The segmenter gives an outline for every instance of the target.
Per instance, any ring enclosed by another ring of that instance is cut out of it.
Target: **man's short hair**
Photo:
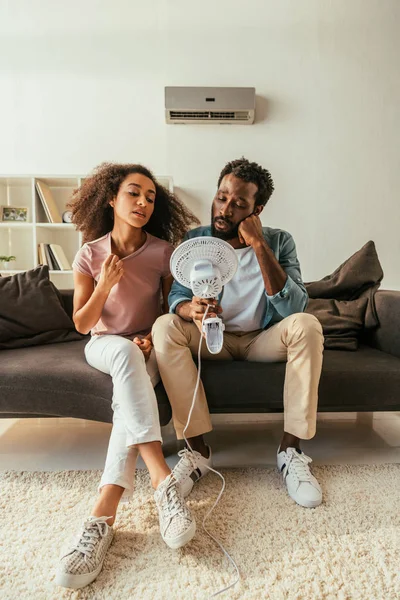
[[[255,195],[255,204],[256,206],[260,205],[265,206],[274,190],[274,184],[270,172],[254,162],[251,162],[243,157],[241,158],[227,163],[221,172],[218,181],[218,188],[222,180],[227,175],[232,174],[238,178],[246,182],[253,183],[258,187],[257,191]]]

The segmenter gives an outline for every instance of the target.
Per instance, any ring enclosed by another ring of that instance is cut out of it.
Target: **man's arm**
[[[273,252],[263,237],[262,239],[253,245],[253,248],[257,258],[264,281],[264,285],[267,296],[272,297],[281,291],[285,286],[287,279],[287,275],[276,258]]]
[[[169,311],[171,313],[175,313],[179,314],[177,310],[178,305],[184,302],[190,302],[193,296],[193,292],[188,288],[182,285],[175,280],[174,280],[168,297]]]
[[[241,239],[248,245],[252,246],[257,257],[264,282],[266,295],[278,313],[283,317],[299,312],[303,312],[308,302],[308,295],[302,280],[300,267],[293,238],[289,233],[281,246],[278,261],[263,235],[261,221],[257,216],[253,215],[240,224],[239,232]]]

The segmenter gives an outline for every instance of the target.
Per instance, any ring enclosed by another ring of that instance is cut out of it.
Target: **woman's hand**
[[[109,292],[112,288],[115,285],[119,282],[123,274],[123,263],[117,255],[110,254],[105,260],[102,266],[101,271],[100,277],[98,283],[99,286]]]
[[[142,351],[146,362],[147,362],[150,356],[153,345],[151,339],[151,334],[149,334],[149,336],[142,338],[136,337],[133,339],[133,343],[135,343]]]

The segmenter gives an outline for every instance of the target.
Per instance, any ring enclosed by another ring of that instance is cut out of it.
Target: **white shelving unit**
[[[82,245],[82,236],[72,224],[60,223],[54,224],[48,222],[40,199],[36,190],[36,180],[43,181],[49,186],[60,213],[64,212],[74,189],[80,186],[85,176],[80,175],[70,176],[52,176],[40,175],[12,176],[2,175],[0,179],[0,206],[8,206],[28,209],[28,220],[24,222],[0,222],[0,255],[16,256],[16,260],[10,264],[10,268],[5,270],[0,265],[0,275],[5,276],[32,269],[38,265],[38,253],[37,249],[39,243],[57,243],[62,247],[70,263],[72,263],[76,253]],[[71,289],[73,285],[73,276],[72,271],[50,271],[50,278],[59,289]],[[173,192],[172,177],[157,177],[158,182]]]

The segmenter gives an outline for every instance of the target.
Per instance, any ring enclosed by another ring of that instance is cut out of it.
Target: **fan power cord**
[[[225,479],[221,473],[209,466],[205,465],[211,471],[219,476],[222,481],[222,487],[216,500],[204,517],[202,523],[203,528],[207,535],[217,544],[228,559],[234,568],[237,576],[234,582],[211,595],[211,599],[235,586],[240,580],[240,573],[237,565],[235,561],[227,551],[222,544],[206,527],[206,521],[218,504],[224,492],[226,486]],[[201,332],[198,350],[198,371],[197,380],[189,413],[187,422],[183,432],[183,436],[186,444],[190,451],[194,452],[185,434],[190,422],[194,407],[200,383],[201,373],[201,351],[203,340],[203,335]],[[202,328],[210,306],[208,304],[202,320]]]

